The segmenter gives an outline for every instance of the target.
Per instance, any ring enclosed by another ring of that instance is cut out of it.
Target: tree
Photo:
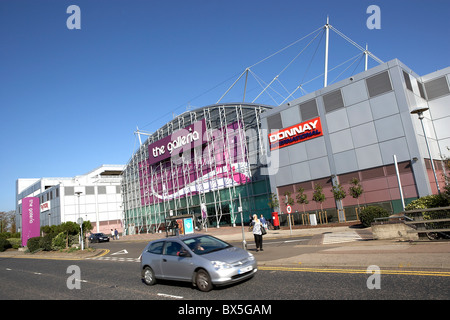
[[[359,180],[355,177],[356,178],[352,178],[350,181],[351,186],[349,188],[349,193],[353,198],[357,200],[358,209],[358,213],[360,210],[360,207],[359,198],[363,192],[364,191],[361,185]],[[358,214],[357,215],[357,220],[358,218]]]
[[[346,193],[343,187],[339,184],[337,186],[333,186],[331,190],[335,199],[336,200],[338,201],[344,199],[346,197]]]
[[[346,221],[345,213],[341,200],[345,198],[346,197],[346,193],[343,187],[338,183],[336,186],[332,186],[332,188],[331,190],[333,194],[335,200],[336,200],[338,212],[339,221]]]
[[[450,204],[450,174],[447,172],[450,172],[450,158],[446,157],[443,159],[444,165],[446,168],[444,175],[445,184],[443,188],[443,192],[442,195]],[[450,148],[448,147],[447,148],[450,152]]]
[[[0,212],[0,233],[5,232],[15,233],[16,231],[15,215],[15,211],[14,210],[12,211],[4,212]]]
[[[273,211],[277,208],[279,207],[279,203],[277,195],[273,193],[272,192],[269,196],[269,202],[268,204],[269,206],[272,210]]]
[[[308,204],[309,202],[309,201],[306,194],[304,194],[304,188],[300,187],[297,190],[298,193],[296,197],[297,201],[297,203],[302,204],[303,210],[305,214],[305,204]]]
[[[315,184],[314,187],[314,191],[312,199],[317,203],[319,203],[321,208],[321,211],[323,211],[322,203],[324,202],[326,198],[322,191],[323,191],[323,187],[319,184]]]
[[[294,200],[291,196],[292,193],[288,191],[287,190],[284,194],[286,198],[287,197],[287,204],[292,206],[294,204]],[[286,204],[286,201],[284,201],[285,202]]]
[[[323,191],[323,187],[319,184],[315,184],[314,187],[315,190],[314,191],[312,199],[317,203],[317,201],[320,205],[320,209],[321,208],[319,216],[321,222],[322,224],[322,219],[323,209],[322,204],[325,200],[326,199],[325,194],[321,191]],[[326,216],[325,214],[325,218],[327,218]]]

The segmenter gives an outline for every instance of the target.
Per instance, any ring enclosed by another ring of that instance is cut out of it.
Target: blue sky
[[[15,181],[19,178],[70,177],[86,173],[103,164],[126,164],[138,142],[133,133],[137,127],[151,133],[172,118],[172,113],[181,114],[187,106],[200,107],[215,103],[238,76],[248,67],[324,25],[328,14],[332,25],[360,45],[369,44],[369,50],[385,62],[397,58],[419,74],[423,75],[449,66],[448,16],[450,5],[449,0],[417,1],[367,1],[229,0],[225,1],[209,0],[160,1],[146,0],[29,0],[0,0],[0,107],[1,113],[0,136],[0,211],[15,210]],[[268,84],[304,47],[306,49],[280,78],[287,91],[323,73],[324,39],[320,35],[309,45],[310,37],[256,66],[251,70]],[[355,55],[359,52],[332,31],[330,37],[330,69]],[[65,12],[72,3],[81,8],[81,30],[68,30],[65,21],[72,15]],[[370,15],[365,12],[371,4],[379,5],[381,12],[381,29],[367,29],[366,22]],[[363,71],[363,61],[357,59],[353,65],[347,64],[329,75],[329,82],[347,68],[341,78]],[[241,80],[223,101],[242,101],[243,85]],[[246,101],[251,101],[262,89],[250,75]],[[309,92],[319,89],[323,81],[322,77],[304,88]],[[274,105],[274,101],[264,93],[256,102]],[[372,59],[368,67],[376,66]]]

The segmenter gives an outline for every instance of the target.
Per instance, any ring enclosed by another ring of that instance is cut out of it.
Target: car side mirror
[[[187,250],[183,249],[179,252],[178,251],[178,256],[181,257],[191,257],[191,255]]]

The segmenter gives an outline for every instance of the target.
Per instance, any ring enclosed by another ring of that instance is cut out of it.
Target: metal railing
[[[446,207],[442,207],[425,209],[421,209],[411,210],[403,212],[405,219],[405,224],[411,226],[412,229],[408,232],[413,232],[421,234],[425,234],[430,240],[441,239],[450,239],[450,206]]]
[[[442,207],[423,209],[408,210],[388,217],[375,218],[375,224],[396,223],[403,223],[412,228],[407,232],[412,233],[417,233],[426,237],[431,240],[444,239],[450,240],[450,206]]]

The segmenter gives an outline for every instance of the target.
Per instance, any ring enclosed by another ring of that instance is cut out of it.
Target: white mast
[[[369,53],[368,48],[368,44],[366,44],[366,50],[364,51],[365,59],[365,71],[369,70],[368,69],[368,59]]]
[[[326,31],[326,35],[325,54],[325,62],[324,81],[324,87],[327,87],[327,83],[328,65],[328,58],[329,40],[329,27],[330,29],[329,22],[329,18],[327,15],[327,21],[325,26],[324,26]]]

